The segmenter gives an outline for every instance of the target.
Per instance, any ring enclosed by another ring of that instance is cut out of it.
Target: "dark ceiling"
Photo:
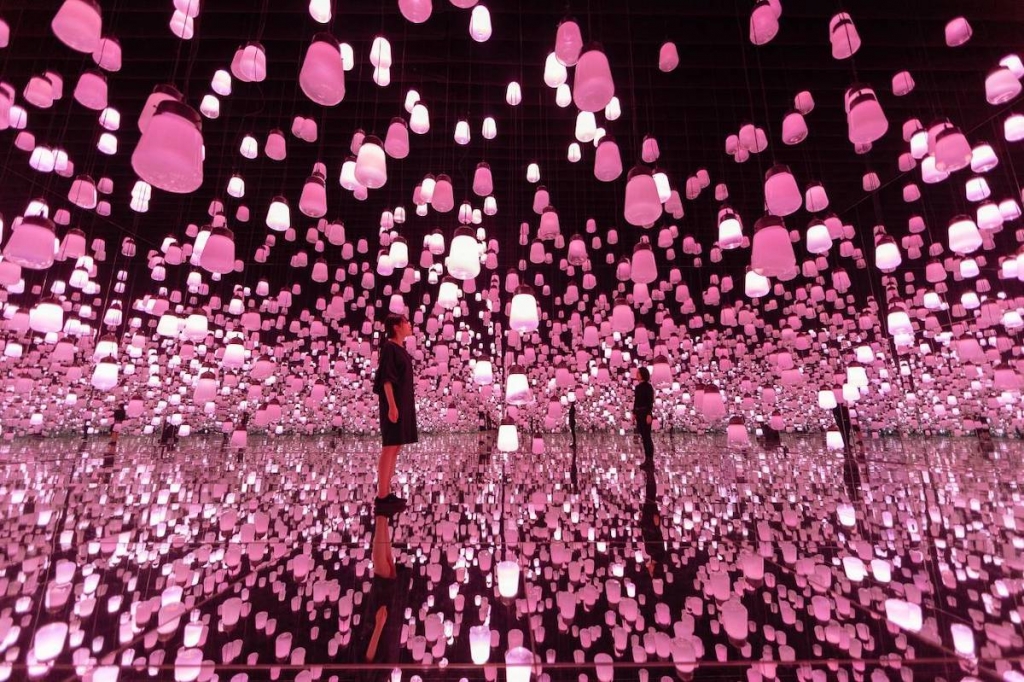
[[[123,114],[117,155],[97,153],[98,116],[71,98],[79,73],[94,66],[90,57],[72,51],[53,37],[49,23],[61,2],[7,0],[0,13],[11,29],[11,43],[0,52],[0,78],[21,93],[30,77],[49,69],[63,75],[65,96],[47,111],[29,106],[29,128],[39,143],[66,148],[77,172],[113,180],[110,217],[78,209],[65,200],[72,179],[32,171],[26,154],[13,146],[16,130],[0,133],[9,145],[2,157],[0,210],[6,218],[22,213],[28,200],[38,196],[72,211],[71,225],[108,241],[108,260],[129,270],[127,300],[157,291],[144,256],[169,234],[186,243],[186,225],[207,223],[210,200],[223,199],[245,270],[212,283],[210,292],[227,297],[235,285],[269,281],[271,293],[299,282],[304,289],[288,316],[296,318],[330,290],[288,263],[297,250],[313,251],[303,238],[312,221],[295,211],[303,182],[317,160],[327,164],[328,217],[344,221],[349,241],[367,238],[373,267],[381,211],[404,205],[410,218],[398,230],[409,241],[411,266],[418,264],[423,235],[439,227],[450,241],[457,212],[417,217],[412,204],[413,189],[427,173],[451,175],[457,201],[483,202],[469,191],[474,168],[482,160],[493,167],[498,214],[483,221],[488,237],[499,240],[498,275],[518,266],[528,250],[519,243],[519,224],[527,220],[533,238],[539,218],[530,210],[536,186],[526,181],[526,166],[536,161],[567,238],[595,218],[600,236],[617,227],[620,241],[589,253],[600,291],[612,296],[617,284],[611,263],[631,253],[643,230],[626,225],[622,217],[625,175],[609,185],[593,179],[593,145],[576,165],[565,160],[575,123],[576,107],[559,108],[541,76],[560,21],[569,15],[579,22],[585,41],[601,42],[611,64],[623,116],[603,124],[619,143],[626,170],[636,162],[644,135],[656,136],[662,153],[658,165],[681,193],[688,177],[706,168],[713,184],[694,201],[686,200],[683,220],[662,219],[679,227],[673,262],[658,248],[660,275],[680,267],[701,312],[718,317],[717,306],[702,306],[699,295],[717,276],[732,275],[736,285],[724,302],[743,301],[742,277],[750,258],[749,247],[725,253],[717,264],[708,257],[717,237],[715,184],[725,183],[749,233],[763,210],[763,174],[776,163],[789,164],[802,188],[811,180],[825,183],[834,213],[857,230],[852,243],[866,258],[865,269],[833,248],[828,264],[851,272],[856,307],[863,307],[870,294],[881,300],[885,284],[873,265],[872,228],[882,223],[897,240],[907,234],[907,217],[917,212],[926,219],[925,258],[904,260],[899,283],[922,273],[931,241],[945,242],[949,218],[972,209],[963,194],[964,172],[937,186],[921,185],[918,172],[900,174],[896,158],[908,148],[901,135],[904,120],[950,118],[975,141],[991,140],[1003,163],[987,176],[995,199],[1020,196],[1014,168],[1021,154],[1002,139],[1002,122],[1010,108],[985,103],[984,76],[1005,55],[1019,49],[1024,29],[1024,9],[1018,3],[937,1],[822,3],[815,0],[785,0],[777,38],[760,48],[748,41],[749,2],[512,2],[492,6],[493,38],[481,44],[468,37],[469,11],[435,0],[433,16],[422,26],[405,21],[394,2],[343,2],[327,27],[312,21],[305,2],[212,2],[202,5],[193,40],[181,41],[168,29],[172,3],[104,2],[104,34],[117,36],[123,49],[123,69],[109,74],[110,104]],[[205,180],[199,191],[183,196],[154,190],[148,213],[136,214],[128,206],[136,178],[129,159],[138,141],[137,116],[154,85],[172,83],[197,110],[216,69],[227,69],[238,46],[258,40],[267,49],[268,79],[261,84],[235,82],[216,120],[204,119]],[[356,129],[383,136],[412,88],[430,108],[430,134],[411,136],[412,152],[404,161],[389,160],[389,182],[362,202],[338,185],[338,174]],[[313,36],[324,29],[355,49],[355,69],[346,74],[347,95],[340,105],[326,109],[308,100],[297,85],[300,64]],[[848,138],[842,94],[857,82],[873,84],[891,126],[867,154],[856,154]],[[252,258],[269,233],[263,221],[271,197],[288,196],[299,237],[293,244],[280,239],[266,264]],[[739,165],[724,152],[726,137],[750,121],[768,131],[769,149]],[[797,147],[780,143],[781,122],[801,90],[811,91],[817,106],[807,117],[810,136]],[[829,18],[849,10],[864,44],[852,59],[837,62],[830,54]],[[371,40],[380,33],[390,38],[395,58],[390,86],[375,86],[368,57]],[[965,47],[948,48],[942,35],[947,21],[965,13],[975,34]],[[982,273],[994,282],[999,257],[1017,248],[1013,226],[998,234]],[[261,154],[269,130],[286,130],[288,158],[278,163]],[[536,267],[557,297],[570,278],[557,267],[565,249],[555,250],[553,265]],[[319,123],[319,140],[308,144],[287,133],[296,114]],[[68,273],[72,264],[59,264],[49,273],[26,273],[29,291],[10,300],[31,306],[31,286]],[[672,74],[658,71],[658,50],[666,39],[678,45],[680,65]],[[906,68],[918,86],[905,98],[892,95],[891,76]],[[261,155],[253,161],[239,156],[239,141],[249,132],[260,142]],[[235,172],[246,178],[245,199],[228,198],[224,186]],[[474,138],[462,147],[451,140],[456,121],[467,118]],[[523,82],[523,103],[511,108],[503,99],[510,80]],[[182,287],[190,270],[187,265],[169,269],[165,287]],[[127,235],[140,245],[133,261],[114,256]],[[479,134],[484,116],[495,117],[499,136],[488,142]],[[682,254],[680,239],[691,234],[703,248],[699,257]],[[903,187],[917,181],[924,197],[913,205],[903,202]],[[883,187],[873,194],[862,190],[862,175],[876,171]],[[414,307],[435,290],[424,279],[407,300]],[[810,215],[803,210],[786,220],[790,229],[804,230]],[[344,264],[339,248],[328,245],[324,255],[332,268]],[[233,219],[240,202],[252,211],[248,224]],[[550,301],[541,301],[542,310],[557,311]],[[814,283],[801,277],[788,288]]]

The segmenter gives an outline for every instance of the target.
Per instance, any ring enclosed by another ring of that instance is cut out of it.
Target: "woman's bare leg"
[[[398,452],[402,445],[382,446],[378,467],[377,498],[384,498],[389,494],[391,486],[391,481],[395,471]]]

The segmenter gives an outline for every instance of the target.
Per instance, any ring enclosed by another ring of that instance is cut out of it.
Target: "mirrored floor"
[[[252,439],[243,452],[214,439],[191,438],[164,452],[151,440],[96,441],[54,440],[3,443],[0,458],[0,680],[301,680],[544,680],[903,680],[1024,680],[1024,552],[1021,442],[999,441],[986,453],[975,440],[899,439],[869,441],[859,453],[829,452],[820,437],[784,437],[779,447],[730,451],[721,435],[657,437],[655,463],[648,465],[632,436],[581,435],[575,450],[563,435],[525,443],[520,453],[499,453],[487,433],[428,437],[400,453],[396,490],[410,505],[395,516],[374,516],[373,496],[378,445],[373,439]]]

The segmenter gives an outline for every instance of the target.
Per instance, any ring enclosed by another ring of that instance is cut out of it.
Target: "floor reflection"
[[[723,436],[667,436],[657,439],[655,465],[643,466],[641,449],[631,438],[581,434],[576,449],[561,435],[511,456],[496,451],[491,433],[428,438],[402,452],[396,477],[410,508],[395,517],[374,516],[372,500],[377,443],[372,440],[251,440],[243,453],[217,440],[183,439],[175,449],[126,437],[117,443],[50,440],[4,444],[0,459],[0,680],[207,680],[500,679],[530,672],[534,679],[653,679],[694,677],[815,680],[1021,679],[1024,504],[1020,491],[1021,443],[1002,441],[983,454],[971,440],[875,440],[858,453],[829,452],[819,439],[784,437],[778,447],[729,450]]]

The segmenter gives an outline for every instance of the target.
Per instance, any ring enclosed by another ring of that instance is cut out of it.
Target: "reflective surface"
[[[1022,444],[997,440],[989,453],[975,440],[893,439],[867,442],[862,454],[826,451],[822,437],[785,437],[776,449],[727,450],[724,435],[655,437],[655,466],[644,466],[641,445],[631,437],[581,434],[575,452],[561,435],[505,456],[494,448],[492,433],[427,438],[400,453],[397,479],[410,508],[393,518],[372,515],[377,441],[364,439],[251,439],[244,453],[222,445],[220,439],[185,439],[164,453],[151,441],[19,441],[0,450],[0,655],[0,678],[123,680],[399,679],[462,679],[506,679],[505,661],[533,659],[533,679],[651,679],[710,676],[715,679],[963,679],[1021,678],[1024,503],[1020,491]]]

